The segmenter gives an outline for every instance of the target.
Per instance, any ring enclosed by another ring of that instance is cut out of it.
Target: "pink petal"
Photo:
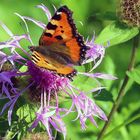
[[[0,21],[0,26],[6,31],[9,36],[13,36],[13,34],[7,26],[1,22]]]
[[[116,80],[118,78],[109,74],[97,73],[84,73],[80,72],[77,74],[82,74],[89,77],[93,78],[97,78],[111,80]]]
[[[34,23],[38,26],[42,28],[43,29],[45,29],[46,25],[40,21],[34,19],[30,17],[22,16],[24,19],[31,21]]]
[[[46,17],[47,16],[49,22],[52,17],[50,12],[47,7],[43,4],[40,5],[37,5],[37,8],[41,8],[45,13]]]

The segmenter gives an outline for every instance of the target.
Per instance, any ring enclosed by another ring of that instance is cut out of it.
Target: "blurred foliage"
[[[62,5],[66,5],[74,12],[74,16],[73,16],[79,32],[86,38],[88,37],[91,38],[95,32],[96,38],[95,42],[101,44],[107,45],[108,42],[110,42],[110,47],[107,47],[105,56],[103,61],[96,71],[106,73],[112,74],[118,77],[118,80],[114,81],[109,81],[105,80],[101,82],[104,84],[102,85],[108,87],[104,90],[97,96],[92,95],[98,105],[99,104],[106,113],[109,114],[113,103],[116,98],[121,84],[127,69],[128,64],[130,57],[132,45],[133,37],[138,34],[139,30],[136,28],[131,28],[124,25],[118,23],[118,18],[116,13],[118,6],[118,1],[108,0],[40,0],[36,0],[32,1],[26,0],[21,1],[17,0],[0,0],[0,20],[10,28],[14,34],[20,34],[25,33],[25,28],[21,20],[13,13],[19,13],[19,14],[35,18],[47,24],[46,18],[42,11],[34,7],[42,3],[50,9],[52,13],[54,13],[53,6],[54,5],[58,8]],[[122,102],[111,123],[105,136],[105,140],[137,140],[140,136],[140,100],[140,68],[136,67],[135,69],[130,72],[127,72],[127,75],[132,79],[129,84],[127,88],[127,92]],[[26,132],[28,125],[28,120],[31,119],[29,115],[27,118],[29,106],[24,105],[25,101],[21,99],[18,103],[18,109],[17,113],[13,113],[12,117],[13,121],[12,123],[12,127],[9,127],[7,121],[7,114],[5,113],[0,119],[0,136],[3,137],[7,134],[7,136],[13,137],[13,139],[21,139],[22,135]],[[96,119],[99,126],[97,129],[91,122],[87,122],[87,131],[81,131],[79,121],[74,122],[69,120],[75,119],[76,115],[68,115],[65,119],[68,131],[67,132],[67,139],[78,140],[96,140],[105,122]],[[37,46],[39,38],[42,33],[42,30],[32,23],[28,21],[28,24],[32,40]],[[74,84],[85,90],[93,87],[94,83],[93,84],[89,78],[82,77],[75,79]],[[0,27],[0,42],[4,41],[8,39],[8,35]],[[22,43],[24,48],[28,50],[28,44],[23,41]],[[21,108],[26,110],[27,112],[21,116],[20,113]],[[82,85],[82,81],[90,84],[86,87]],[[139,65],[139,55],[137,55],[136,64]],[[61,135],[57,133],[57,139],[63,139]],[[0,110],[5,102],[5,101],[0,101],[1,103]],[[68,102],[64,105],[68,106],[70,103]],[[16,120],[17,117],[19,119],[17,124]],[[79,70],[86,69],[82,67]],[[40,129],[44,130],[40,125]]]

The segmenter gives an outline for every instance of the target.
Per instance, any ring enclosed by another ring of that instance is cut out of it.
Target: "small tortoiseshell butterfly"
[[[84,43],[83,38],[77,31],[75,24],[73,22],[72,15],[72,11],[66,6],[61,6],[56,12],[46,27],[39,41],[39,46],[30,48],[32,52],[32,60],[37,66],[53,71],[62,76],[66,76],[69,78],[73,77],[76,73],[76,71],[73,67],[73,65],[81,65],[83,61],[85,58],[86,51],[88,48]]]

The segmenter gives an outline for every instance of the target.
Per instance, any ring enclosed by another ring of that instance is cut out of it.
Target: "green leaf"
[[[18,70],[21,72],[26,72],[27,70],[27,66],[23,66]]]
[[[103,13],[98,12],[100,13],[95,13],[94,17],[95,16],[98,20],[104,20],[102,19],[109,20],[113,20],[113,21],[117,19],[116,12],[108,11]]]
[[[18,109],[16,113],[20,120],[26,119],[24,120],[29,123],[35,118],[35,109],[34,111],[35,107],[33,110],[33,106],[32,108],[29,104],[26,104],[24,105]]]
[[[79,74],[78,76],[74,77],[74,79],[72,83],[75,87],[80,89],[81,90],[86,92],[92,89],[96,86],[96,81],[93,79],[86,76],[82,75]],[[79,72],[85,72],[86,71],[86,67],[84,66],[80,66],[82,67],[76,67],[76,70]],[[90,67],[91,66],[87,65],[88,66]],[[88,69],[87,67],[88,71],[90,68]]]
[[[116,127],[106,134],[105,134],[104,138],[106,138],[112,134],[113,133],[117,133],[115,132],[121,128],[121,127],[125,126],[130,123],[140,118],[140,114],[137,114],[137,115],[125,121]]]
[[[84,92],[88,92],[94,89],[95,88],[97,88],[102,85],[98,85],[100,84],[94,79],[83,75],[78,75],[77,78],[75,78],[72,84],[77,88]]]
[[[103,18],[109,20],[116,20],[117,16],[116,17],[116,12],[107,11],[107,13],[106,11],[103,15]]]
[[[5,139],[6,140],[14,139],[14,137],[18,134],[16,133],[11,131],[7,131],[7,133]]]
[[[109,91],[105,90],[102,90],[100,94],[99,95],[94,97],[95,100],[105,101],[109,101],[114,102],[113,100],[113,96],[112,95]]]
[[[95,43],[106,45],[109,41],[110,45],[111,46],[121,43],[125,42],[129,40],[138,34],[139,32],[138,28],[134,27],[133,28],[127,27],[123,25],[118,24],[117,22],[114,22],[104,28],[95,41]]]
[[[116,76],[117,77],[115,73],[115,69],[116,67],[113,60],[110,56],[106,56],[102,64],[103,70],[102,69],[103,73],[111,74],[109,75]],[[103,85],[107,87],[107,89],[110,89],[112,87],[112,83],[113,84],[117,81],[115,80],[116,81],[112,80],[103,80]]]
[[[127,71],[127,75],[133,80],[137,83],[140,84],[140,67],[138,67],[136,68],[131,71]]]

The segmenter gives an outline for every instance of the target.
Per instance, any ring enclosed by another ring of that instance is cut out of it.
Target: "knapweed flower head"
[[[39,102],[40,106],[36,113],[36,117],[33,122],[29,129],[31,131],[32,129],[37,127],[40,122],[45,126],[49,139],[55,139],[53,135],[53,129],[63,134],[65,140],[66,136],[66,125],[63,121],[63,118],[70,113],[77,113],[77,117],[73,120],[79,120],[81,125],[81,129],[86,129],[86,120],[88,119],[96,126],[95,116],[105,121],[107,121],[107,117],[100,107],[94,102],[94,100],[89,97],[89,94],[98,91],[100,92],[103,88],[97,78],[113,80],[117,79],[113,76],[108,74],[100,73],[93,73],[93,71],[101,62],[104,56],[105,52],[105,47],[98,45],[94,43],[94,38],[85,42],[88,47],[89,45],[89,50],[87,51],[85,60],[82,67],[86,64],[93,63],[93,68],[88,72],[83,72],[78,71],[76,76],[73,79],[82,75],[90,78],[96,81],[97,83],[93,89],[89,89],[87,92],[83,91],[74,85],[72,80],[67,77],[61,76],[54,72],[46,69],[41,68],[35,65],[31,59],[31,54],[27,52],[23,48],[20,44],[20,41],[24,39],[28,41],[32,45],[34,45],[31,39],[26,21],[27,20],[32,22],[43,29],[45,29],[46,25],[40,21],[38,21],[32,18],[20,15],[16,13],[24,22],[27,30],[27,34],[19,35],[15,35],[9,30],[7,26],[0,22],[1,27],[9,34],[10,38],[8,41],[2,42],[0,44],[0,91],[1,89],[0,96],[1,99],[8,99],[8,102],[4,106],[1,112],[1,116],[5,110],[8,109],[8,121],[11,126],[11,119],[12,113],[14,109],[14,105],[16,104],[18,99],[26,92],[28,93],[35,105]],[[71,107],[67,108],[60,106],[60,95],[67,97],[71,102]],[[51,19],[51,14],[46,6],[42,5],[36,6],[42,9],[49,20]],[[19,54],[16,50],[17,48],[21,50],[27,58],[25,58]],[[22,82],[22,76],[24,81],[26,79],[26,87],[20,86]],[[11,64],[9,65],[13,67],[10,69],[5,69],[6,63]],[[3,49],[8,48],[11,52],[7,54]],[[26,67],[25,72],[20,70],[25,67]],[[52,97],[56,101],[52,103]],[[15,84],[15,81],[18,81],[17,84]]]
[[[128,24],[128,25],[140,27],[140,0],[121,0],[121,16],[122,20]]]

